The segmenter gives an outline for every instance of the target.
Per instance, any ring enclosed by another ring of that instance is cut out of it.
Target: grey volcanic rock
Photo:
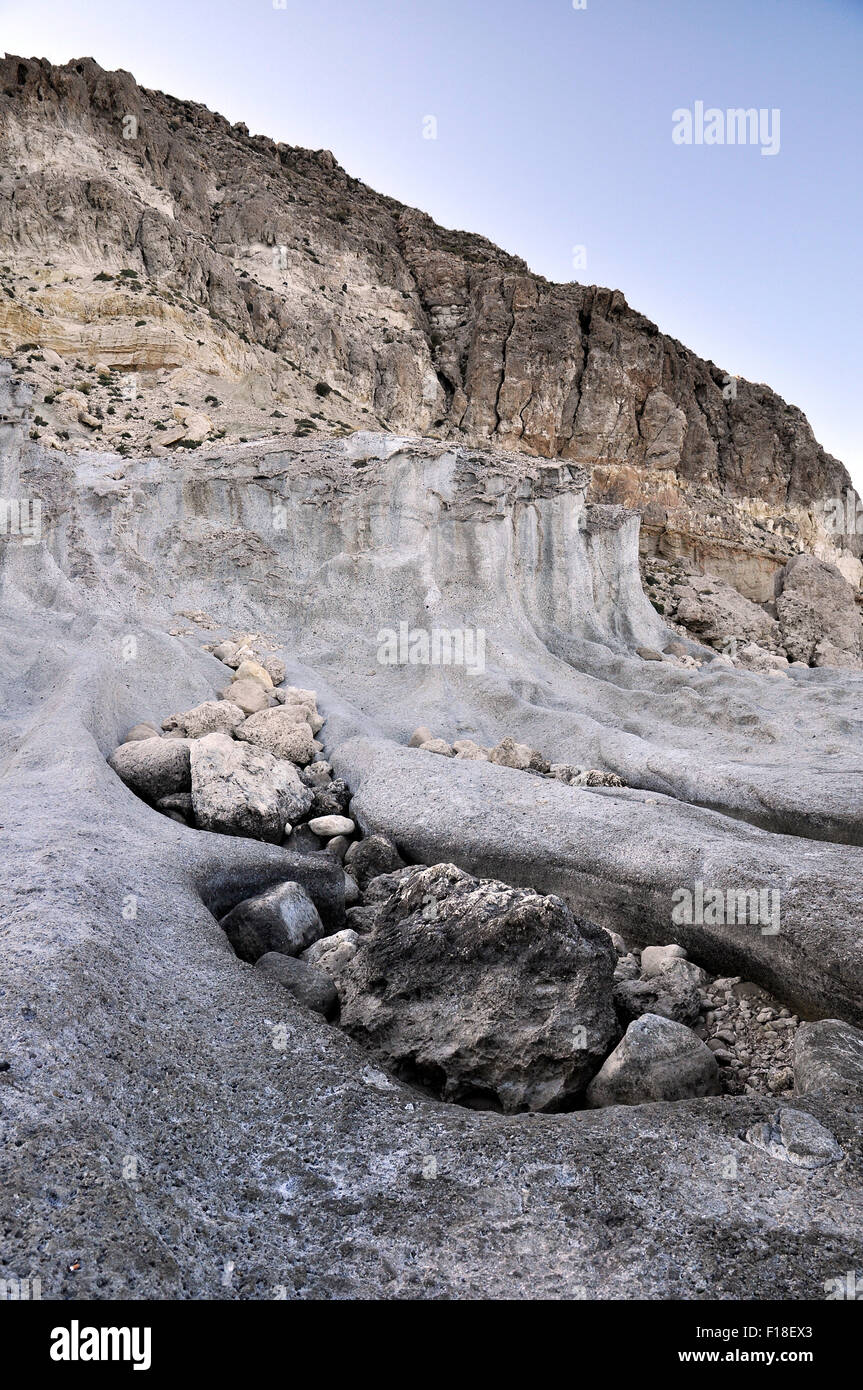
[[[183,740],[151,738],[124,743],[117,748],[107,761],[118,775],[137,795],[154,802],[169,794],[188,791],[191,784],[189,745]]]
[[[200,828],[235,835],[249,835],[275,843],[281,840],[292,817],[304,814],[311,804],[312,793],[302,785],[293,766],[274,757],[264,749],[237,742],[225,734],[215,733],[191,741],[191,791],[195,819]]]
[[[252,714],[236,729],[236,737],[261,747],[277,757],[302,766],[314,761],[321,747],[314,739],[311,730],[305,720],[297,718],[296,708],[282,706]]]
[[[698,1019],[701,1008],[699,985],[707,977],[687,960],[671,959],[659,970],[642,979],[622,980],[615,985],[613,995],[615,1006],[623,1019],[628,1022],[645,1014],[654,1014],[688,1025],[694,1024]]]
[[[178,729],[186,738],[200,738],[208,734],[218,732],[232,734],[245,718],[243,710],[228,700],[212,700],[204,702],[190,710],[173,716],[164,722],[163,727],[168,730]]]
[[[863,1095],[863,1032],[840,1020],[834,1019],[823,1019],[813,1023],[803,1023],[797,1031],[794,1042],[793,1063],[795,1092],[800,1095],[828,1091],[836,1091],[856,1095]]]
[[[338,1016],[339,1000],[335,986],[327,973],[304,961],[277,951],[270,951],[258,958],[255,964],[266,976],[285,988],[303,1005],[330,1020]]]
[[[579,1094],[609,1047],[616,1029],[610,994],[614,952],[606,934],[589,924],[576,921],[561,901],[494,882],[478,881],[450,864],[411,870],[401,878],[391,899],[380,907],[372,932],[338,977],[343,1028],[368,1045],[390,1066],[451,1101],[512,1111],[558,1109]]]
[[[353,788],[352,812],[363,830],[389,834],[417,863],[456,862],[468,871],[560,895],[575,912],[618,932],[635,944],[665,943],[671,933],[690,955],[717,974],[738,974],[769,989],[807,1018],[822,1012],[863,1021],[863,953],[858,925],[863,916],[863,852],[857,847],[775,834],[677,799],[635,789],[574,788],[489,763],[427,758],[419,751],[361,738],[340,745],[333,764]],[[780,892],[780,930],[729,921],[676,920],[675,907],[681,887],[694,899],[699,881],[733,892],[745,885]]]
[[[382,875],[393,874],[405,866],[395,843],[385,835],[371,834],[349,846],[344,857],[344,863],[361,890],[365,890],[371,881]]]
[[[691,1030],[679,1023],[656,1015],[646,1014],[630,1024],[624,1037],[607,1059],[587,1089],[586,1099],[589,1106],[596,1108],[614,1105],[636,1105],[651,1101],[674,1101],[712,1094],[718,1090],[718,1067],[712,1052]]]
[[[834,566],[822,562],[809,555],[802,554],[790,561],[781,575],[781,590],[775,603],[784,646],[789,658],[818,666],[860,667],[863,663],[863,620],[852,588]]]
[[[804,992],[822,1014],[855,1016],[860,990],[860,675],[854,671],[792,668],[788,679],[640,661],[635,646],[665,647],[671,634],[642,594],[637,567],[638,518],[584,505],[585,474],[514,453],[360,434],[340,443],[298,439],[142,460],[91,451],[75,460],[29,439],[25,392],[15,386],[0,407],[0,496],[43,498],[46,523],[40,547],[0,546],[0,697],[7,754],[0,768],[4,842],[0,865],[3,954],[0,1187],[6,1204],[5,1269],[41,1274],[43,1298],[312,1299],[785,1299],[823,1298],[825,1279],[863,1265],[861,1126],[856,1099],[827,1089],[794,1101],[834,1136],[846,1157],[809,1173],[741,1137],[776,1116],[776,1100],[738,1095],[530,1117],[477,1113],[422,1096],[385,1073],[364,1048],[237,958],[216,919],[287,877],[303,884],[331,933],[345,928],[343,869],[336,858],[174,825],[124,787],[104,760],[137,718],[205,703],[226,673],[206,648],[225,633],[269,632],[300,689],[319,689],[327,715],[327,753],[349,784],[361,829],[389,834],[409,858],[457,861],[466,871],[568,896],[576,915],[605,923],[633,945],[678,940],[694,958],[751,981],[750,964],[780,999]],[[613,768],[628,788],[574,787],[484,762],[429,757],[403,746],[418,724],[491,747],[509,734],[572,767]],[[699,879],[782,888],[781,934],[670,924],[671,893]],[[407,614],[417,624],[486,629],[486,670],[380,667],[375,658],[377,632]],[[18,183],[16,218],[40,217],[41,193]],[[380,905],[350,909],[363,951]],[[286,508],[290,545],[272,533],[274,501]],[[67,71],[69,112],[76,111],[80,73]],[[137,634],[138,659],[119,662],[127,633]]]
[[[240,959],[253,963],[267,953],[278,952],[288,956],[297,956],[324,935],[324,926],[314,905],[302,887],[296,882],[288,881],[252,898],[245,899],[222,918],[220,924]]]
[[[314,798],[311,810],[311,817],[334,816],[346,816],[350,797],[350,789],[342,780],[332,781],[321,787],[314,787]]]
[[[665,616],[684,626],[697,640],[720,649],[733,642],[740,644],[754,642],[770,651],[779,651],[782,645],[779,624],[763,607],[747,598],[725,580],[715,575],[698,573],[693,566],[680,563],[673,565],[647,560],[645,566],[649,594]]]

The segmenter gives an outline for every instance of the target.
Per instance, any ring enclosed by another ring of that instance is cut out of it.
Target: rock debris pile
[[[759,988],[738,978],[712,978],[675,943],[633,950],[617,935],[576,916],[559,897],[472,876],[451,863],[409,865],[386,834],[362,836],[350,812],[350,789],[333,775],[317,737],[324,725],[315,692],[284,685],[285,663],[244,637],[209,648],[234,674],[219,696],[155,724],[138,723],[108,760],[121,779],[159,811],[186,826],[267,840],[303,855],[309,872],[239,901],[220,921],[236,955],[309,1008],[341,1026],[395,1076],[445,1101],[511,1113],[678,1100],[713,1094],[783,1094],[794,1087],[793,1047],[800,1020]],[[536,751],[507,737],[490,749],[464,739],[449,745],[422,727],[410,739],[418,751],[493,763],[578,786],[623,786],[616,775],[549,763]],[[341,865],[336,913],[323,866]]]

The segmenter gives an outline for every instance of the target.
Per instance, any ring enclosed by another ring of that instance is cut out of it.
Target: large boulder
[[[782,590],[775,602],[784,646],[789,658],[817,666],[838,666],[856,668],[863,666],[863,627],[852,587],[835,567],[806,554],[800,554],[789,561],[781,575]]]
[[[163,728],[167,731],[179,730],[186,738],[199,738],[215,732],[232,733],[245,717],[243,710],[231,701],[226,699],[206,701],[187,711],[173,715],[163,723]]]
[[[607,1058],[587,1089],[586,1099],[589,1106],[596,1108],[619,1104],[634,1105],[652,1101],[671,1101],[713,1094],[719,1091],[719,1068],[712,1052],[691,1030],[680,1023],[657,1015],[645,1014],[630,1024],[623,1039]]]
[[[268,952],[277,952],[289,956],[297,956],[324,935],[324,925],[312,901],[300,884],[289,880],[240,902],[220,922],[237,955],[243,960],[253,963]]]
[[[305,814],[311,805],[312,794],[301,782],[294,767],[261,748],[237,741],[225,734],[216,733],[191,741],[191,788],[194,813],[198,828],[236,835],[246,835],[276,843],[280,842],[293,820]],[[148,748],[149,742],[133,746]]]
[[[615,951],[606,932],[576,919],[560,899],[470,876],[450,863],[428,868],[417,866],[401,875],[390,898],[380,905],[372,931],[338,976],[343,1026],[398,1074],[428,1088],[445,1100],[510,1112],[557,1109],[574,1100],[592,1076],[617,1033],[611,993]]]
[[[684,576],[674,590],[673,597],[676,607],[665,610],[698,639],[709,645],[721,648],[732,642],[739,644],[756,643],[769,651],[778,651],[780,647],[780,631],[776,620],[763,608],[740,593],[728,583],[715,576],[691,573]]]
[[[298,765],[304,766],[314,761],[321,750],[321,745],[315,741],[310,727],[304,719],[298,722],[293,709],[279,706],[254,713],[236,730],[236,737],[265,749],[277,757]]]
[[[152,737],[121,744],[108,759],[108,763],[123,781],[139,796],[154,803],[166,795],[190,790],[190,745],[186,740],[177,738],[167,739]]]
[[[863,1095],[863,1032],[849,1024],[837,1019],[824,1019],[816,1022],[800,1024],[795,1036],[793,1050],[793,1064],[795,1092],[801,1094],[829,1091]]]

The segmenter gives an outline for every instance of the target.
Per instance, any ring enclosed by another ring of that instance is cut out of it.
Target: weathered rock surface
[[[221,919],[220,924],[240,959],[252,963],[268,953],[276,952],[289,956],[297,956],[324,935],[324,926],[314,904],[301,885],[291,880],[242,901]]]
[[[630,1024],[623,1039],[605,1061],[586,1091],[587,1104],[596,1108],[614,1105],[636,1105],[651,1101],[674,1101],[712,1094],[718,1090],[718,1067],[713,1054],[697,1036],[680,1023],[656,1015],[646,1014]]]
[[[331,1020],[338,1015],[339,1003],[337,990],[328,974],[303,960],[275,951],[270,951],[256,959],[256,967],[291,993],[299,1003]]]
[[[301,766],[313,762],[320,751],[320,745],[314,740],[311,730],[304,719],[298,721],[293,710],[283,706],[252,714],[236,731],[237,738],[259,746],[280,759],[284,759]]]
[[[827,1012],[855,1022],[863,1019],[863,954],[857,925],[863,916],[862,855],[859,847],[775,834],[674,798],[631,788],[588,791],[488,763],[427,758],[417,751],[361,738],[340,745],[333,766],[353,786],[352,812],[363,830],[389,834],[415,863],[458,862],[468,871],[560,895],[576,911],[640,944],[665,943],[672,931],[678,943],[716,974],[737,974],[762,985],[807,1017]],[[780,893],[779,928],[734,920],[700,920],[694,908],[698,883],[722,885],[724,903],[744,884]],[[683,885],[694,907],[687,922],[675,908]]]
[[[151,738],[124,743],[117,748],[107,761],[118,775],[137,795],[154,802],[169,794],[190,790],[190,757],[189,746],[184,740]]]
[[[860,667],[863,663],[863,621],[851,587],[835,567],[803,554],[790,561],[781,575],[782,588],[775,603],[784,646],[789,658],[818,666]]]
[[[276,844],[281,840],[292,817],[304,814],[311,804],[312,794],[300,781],[293,766],[259,747],[237,741],[224,734],[215,733],[191,741],[191,793],[196,822],[199,828],[234,835],[250,835]]]
[[[793,1063],[795,1093],[803,1095],[825,1091],[835,1091],[858,1095],[863,1094],[863,1032],[840,1020],[834,1019],[823,1019],[813,1023],[802,1024],[795,1037]]]
[[[548,282],[481,237],[439,227],[426,215],[373,192],[348,175],[328,151],[305,151],[255,135],[196,104],[140,88],[127,72],[105,72],[89,58],[62,66],[8,55],[0,65],[0,156],[16,174],[0,187],[0,230],[9,265],[0,299],[0,350],[11,351],[53,402],[45,406],[46,433],[58,448],[118,446],[129,453],[264,436],[282,429],[300,437],[374,425],[576,460],[593,468],[592,498],[644,509],[646,543],[664,553],[698,555],[709,568],[751,568],[756,579],[768,583],[801,542],[839,552],[822,513],[850,487],[842,465],[819,448],[804,417],[764,386],[735,378],[667,336],[629,306],[620,290]],[[137,418],[113,425],[108,409],[131,371],[138,375]],[[847,537],[843,562],[859,567],[859,537]],[[79,360],[92,370],[87,395],[61,388],[80,386]],[[62,170],[62,217],[56,214],[56,186]]]
[[[231,1296],[322,1298],[524,1298],[526,1248],[532,1252],[529,1293],[548,1298],[822,1299],[826,1279],[863,1265],[859,1105],[835,1090],[795,1100],[835,1137],[846,1158],[809,1173],[741,1137],[776,1114],[778,1100],[740,1094],[529,1118],[476,1113],[420,1096],[385,1073],[366,1050],[237,960],[215,918],[288,877],[304,883],[329,932],[345,927],[343,867],[332,854],[302,857],[257,840],[183,830],[127,791],[104,760],[140,713],[195,707],[226,680],[207,643],[252,626],[275,635],[297,687],[320,689],[327,714],[327,752],[351,786],[361,828],[390,834],[409,857],[458,861],[466,871],[570,895],[577,913],[621,931],[632,946],[674,940],[713,969],[805,993],[819,1012],[852,1016],[860,992],[860,676],[852,671],[795,668],[780,681],[728,668],[693,670],[634,657],[637,644],[663,649],[670,634],[640,592],[633,518],[583,506],[584,475],[517,456],[362,436],[336,445],[310,441],[138,462],[93,452],[77,463],[22,436],[18,388],[1,408],[2,497],[42,496],[49,523],[39,548],[3,543],[0,568],[3,852],[0,862],[3,985],[0,1184],[12,1204],[5,1267],[27,1273],[38,1250],[44,1298],[225,1298],[225,1231],[230,1230]],[[403,746],[417,723],[491,747],[509,734],[573,767],[615,768],[628,788],[576,787],[483,762],[429,757]],[[406,610],[419,621],[486,628],[486,672],[379,667],[375,634]],[[669,923],[673,888],[699,880],[781,887],[780,935]],[[350,925],[366,940],[380,906],[351,908]],[[273,539],[273,501],[287,509],[291,545]],[[130,1152],[140,1159],[140,1189],[118,1178]],[[121,665],[123,638],[135,632],[139,658]],[[431,574],[442,597],[426,618]]]
[[[238,706],[227,700],[213,700],[204,702],[190,710],[170,717],[163,725],[166,730],[173,731],[178,730],[186,738],[200,738],[208,734],[219,732],[229,734],[233,733],[245,718],[244,711]]]
[[[614,953],[606,934],[589,924],[576,921],[561,901],[497,883],[479,881],[450,865],[413,869],[403,876],[392,898],[380,907],[373,930],[338,978],[343,1026],[395,1070],[449,1100],[508,1111],[559,1109],[581,1092],[612,1041],[616,1027],[610,996]]]
[[[813,1117],[804,1111],[783,1106],[773,1117],[752,1127],[746,1134],[746,1140],[779,1161],[789,1163],[804,1169],[816,1169],[840,1161],[844,1156],[843,1150],[831,1133]]]

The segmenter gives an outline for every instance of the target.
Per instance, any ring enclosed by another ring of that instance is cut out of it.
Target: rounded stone
[[[308,823],[309,829],[315,834],[322,838],[327,839],[338,836],[348,836],[353,834],[355,830],[355,823],[346,816],[336,815],[326,815],[313,818]]]

